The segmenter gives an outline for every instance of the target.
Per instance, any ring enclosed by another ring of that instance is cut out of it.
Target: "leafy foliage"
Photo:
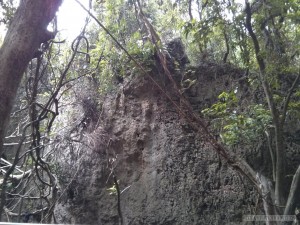
[[[3,1],[4,0],[0,1],[0,6],[2,10],[0,12],[2,15],[0,20],[0,24],[2,23],[8,26],[16,10],[16,6],[17,4],[15,0],[9,0]]]
[[[272,118],[269,111],[262,104],[248,106],[244,111],[239,111],[238,108],[239,103],[236,95],[234,91],[228,92],[222,92],[218,97],[219,101],[213,105],[209,108],[202,110],[202,113],[210,118],[212,122],[212,127],[220,132],[220,136],[223,142],[229,146],[240,145],[244,144],[245,145],[250,144],[261,138],[264,134],[264,132],[271,123]]]

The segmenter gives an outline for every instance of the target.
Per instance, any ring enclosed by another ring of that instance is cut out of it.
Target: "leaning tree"
[[[21,79],[28,64],[38,51],[41,45],[54,38],[56,31],[51,32],[47,30],[48,25],[54,17],[62,1],[63,0],[23,0],[16,11],[9,27],[0,51],[0,132],[0,156],[3,152],[3,140],[5,135],[13,104]]]

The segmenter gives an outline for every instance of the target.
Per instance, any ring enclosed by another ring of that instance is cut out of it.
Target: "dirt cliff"
[[[243,214],[252,214],[257,206],[257,195],[253,188],[236,172],[226,165],[205,141],[189,127],[184,118],[181,118],[170,102],[147,77],[139,76],[129,81],[124,81],[117,89],[106,96],[97,112],[97,118],[90,119],[81,141],[86,143],[86,147],[65,147],[65,159],[59,163],[63,172],[59,179],[63,196],[56,208],[56,218],[58,222],[94,224],[118,224],[122,215],[123,224],[154,224],[241,224]],[[193,79],[197,80],[196,84],[186,90],[186,95],[198,111],[215,100],[220,91],[228,89],[235,79],[242,75],[239,71],[233,69],[227,65],[218,65],[206,62],[193,69]],[[118,181],[118,187],[121,191],[119,202],[116,192],[114,178]],[[87,114],[93,108],[91,103],[82,110]],[[165,83],[163,87],[167,90],[169,85]],[[92,96],[85,98],[90,100]]]

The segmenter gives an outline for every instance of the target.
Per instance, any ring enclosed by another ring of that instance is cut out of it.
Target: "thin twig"
[[[115,173],[113,176],[114,183],[116,188],[117,194],[117,202],[118,212],[120,220],[120,225],[123,225],[123,219],[121,207],[121,194],[118,182]]]

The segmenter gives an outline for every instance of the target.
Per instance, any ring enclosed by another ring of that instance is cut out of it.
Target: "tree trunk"
[[[23,74],[28,64],[42,43],[44,43],[53,38],[55,34],[47,31],[47,26],[54,17],[57,10],[60,5],[62,0],[21,0],[18,8],[10,25],[0,51],[0,156],[2,155],[3,149],[3,142],[6,132],[7,127],[17,90]]]
[[[274,204],[274,188],[271,180],[267,178],[261,174],[258,173],[257,176],[257,180],[259,184],[261,193],[263,197],[262,199],[263,201],[263,205],[266,217],[267,216],[273,216],[278,214],[276,208],[276,207]],[[266,225],[276,225],[277,223],[277,221],[267,220],[266,221]]]
[[[300,201],[300,166],[299,166],[293,178],[293,180],[291,186],[289,195],[284,213],[284,215],[288,216],[289,215],[294,215],[295,213],[296,206]],[[287,222],[283,223],[284,225],[291,224],[293,223],[290,221],[285,221]]]
[[[280,207],[277,208],[280,209],[280,214],[283,214],[281,206],[284,206],[286,202],[285,194],[284,196],[285,190],[284,190],[286,171],[285,172],[286,162],[286,151],[284,145],[283,130],[283,126],[275,126],[275,130],[276,154],[276,167],[275,194],[275,204]]]

